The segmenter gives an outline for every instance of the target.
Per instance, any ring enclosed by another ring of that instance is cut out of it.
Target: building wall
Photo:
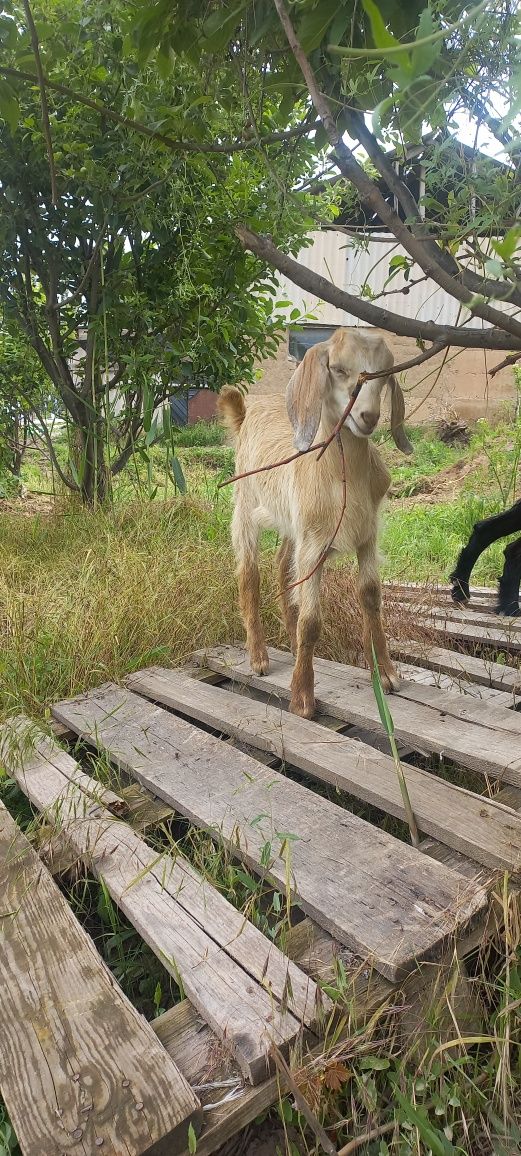
[[[492,420],[514,408],[516,397],[513,369],[507,368],[491,379],[489,370],[505,357],[503,353],[452,348],[447,352],[401,375],[401,383],[406,395],[407,415],[414,422],[420,423],[438,418],[451,409],[467,421],[485,417]],[[360,293],[363,285],[369,284],[373,293],[385,292],[385,307],[406,316],[448,324],[462,324],[460,305],[428,280],[412,288],[404,295],[398,291],[406,285],[400,273],[385,289],[390,257],[403,251],[387,237],[370,242],[368,248],[351,247],[350,239],[340,232],[328,230],[313,234],[313,244],[299,254],[299,261],[351,293]],[[281,295],[292,303],[290,308],[299,307],[308,324],[354,327],[363,324],[353,317],[305,293],[286,279],[280,278]],[[279,392],[283,390],[296,363],[288,358],[287,340],[279,349],[277,356],[258,364],[259,379],[252,388],[256,392]],[[418,348],[414,340],[379,331],[394,352],[396,364],[417,356]],[[470,319],[469,326],[480,327],[483,323],[478,319]]]
[[[208,421],[216,417],[216,394],[208,389],[199,389],[193,396],[189,397],[188,408],[188,424],[191,425],[200,420],[204,420]]]

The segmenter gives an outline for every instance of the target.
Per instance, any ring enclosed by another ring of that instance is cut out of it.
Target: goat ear
[[[312,445],[320,423],[322,405],[329,374],[328,356],[329,348],[327,343],[319,343],[307,351],[302,362],[294,372],[288,383],[286,394],[286,402],[288,413],[294,433],[294,444],[299,451],[306,450]]]
[[[388,381],[391,391],[391,431],[393,439],[397,447],[405,454],[411,454],[414,450],[406,435],[404,429],[405,405],[403,393],[394,375],[390,375]]]

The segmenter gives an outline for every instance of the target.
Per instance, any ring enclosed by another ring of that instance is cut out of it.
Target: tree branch
[[[296,35],[283,0],[274,0],[275,6],[296,60],[300,67],[315,107],[322,121],[334,150],[338,166],[342,174],[357,188],[362,200],[390,229],[396,238],[424,272],[451,296],[466,306],[472,314],[508,332],[517,340],[521,339],[521,324],[514,318],[476,300],[472,293],[443,268],[432,251],[430,238],[415,236],[394,210],[390,208],[374,181],[368,176],[344,141],[335,121],[328,99],[319,89],[314,73]]]
[[[360,297],[350,294],[334,285],[323,276],[308,269],[277,248],[268,237],[258,235],[245,226],[236,226],[235,232],[242,245],[304,290],[369,324],[401,336],[448,345],[470,348],[484,348],[509,351],[521,347],[521,338],[513,338],[501,328],[467,329],[463,327],[440,325],[432,321],[420,321],[414,318],[409,318],[375,305]]]
[[[56,208],[58,197],[56,173],[46,91],[46,84],[40,54],[38,36],[30,7],[29,0],[23,0],[23,4],[30,36],[35,62],[41,104],[42,122],[48,157],[51,183],[51,192],[52,204]]]

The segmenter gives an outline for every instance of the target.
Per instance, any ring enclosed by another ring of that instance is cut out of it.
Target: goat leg
[[[478,558],[492,543],[509,534],[514,533],[521,528],[521,501],[517,501],[509,510],[476,523],[467,544],[460,553],[456,566],[448,579],[453,583],[452,598],[454,602],[459,603],[469,600],[470,594],[469,586],[471,574]],[[500,607],[504,606],[500,589]],[[506,612],[501,608],[502,613]]]
[[[323,563],[316,570],[299,588],[300,605],[296,633],[296,660],[291,685],[290,712],[305,718],[312,718],[315,712],[313,656],[321,631],[320,585]],[[298,552],[296,569],[298,575],[303,576],[310,572],[309,553],[304,549]]]
[[[519,604],[519,594],[521,578],[521,537],[506,546],[504,553],[505,563],[502,575],[499,582],[499,593],[497,613],[517,617],[521,615]]]
[[[269,668],[269,659],[260,617],[260,574],[256,560],[251,560],[239,566],[238,573],[239,595],[239,603],[241,614],[246,630],[246,643],[252,669],[256,674],[265,675]]]
[[[381,615],[381,584],[378,569],[376,542],[372,542],[357,551],[359,570],[359,597],[362,609],[363,621],[363,642],[365,658],[370,670],[374,669],[373,647],[376,658],[384,691],[389,692],[400,689],[401,680],[389,655]]]
[[[297,591],[290,591],[288,588],[293,580],[294,572],[294,547],[290,539],[286,538],[282,542],[277,555],[277,559],[279,570],[280,596],[285,624],[289,639],[292,652],[295,656],[297,649],[297,627],[299,611]]]

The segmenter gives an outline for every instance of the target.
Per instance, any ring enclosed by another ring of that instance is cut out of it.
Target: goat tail
[[[238,388],[230,386],[225,386],[220,393],[217,402],[217,411],[219,417],[233,438],[237,437],[245,417],[246,409],[243,395]]]

